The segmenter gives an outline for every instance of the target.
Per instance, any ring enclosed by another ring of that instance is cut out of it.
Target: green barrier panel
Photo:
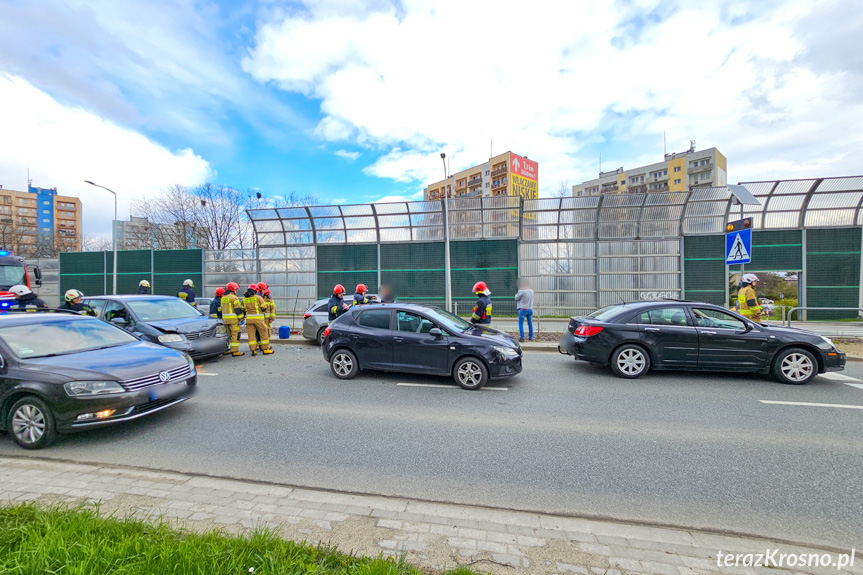
[[[725,242],[724,234],[715,236],[687,236],[683,237],[684,245],[684,260],[685,288],[684,299],[695,301],[701,301],[718,305],[725,305],[725,283],[727,279],[725,275],[725,260],[724,256]]]
[[[807,229],[807,275],[805,279],[807,287],[807,307],[859,307],[860,258],[861,232],[860,228],[844,229]],[[859,314],[855,311],[809,311],[806,316],[810,320],[822,320],[856,318]]]

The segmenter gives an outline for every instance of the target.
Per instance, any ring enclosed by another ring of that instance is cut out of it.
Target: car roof
[[[180,299],[175,296],[149,294],[143,295],[102,295],[84,296],[84,299],[105,299],[119,301],[136,301],[174,299]]]
[[[35,312],[9,312],[0,314],[0,327],[5,326],[14,326],[23,324],[46,323],[57,321],[81,321],[96,320],[94,318],[76,313],[62,312],[57,312],[53,311]]]

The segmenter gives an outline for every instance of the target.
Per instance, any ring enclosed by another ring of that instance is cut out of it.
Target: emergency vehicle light
[[[0,250],[0,256],[6,256],[11,255],[9,251],[4,250]]]

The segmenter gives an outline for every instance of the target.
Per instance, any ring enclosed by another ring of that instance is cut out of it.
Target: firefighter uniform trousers
[[[255,353],[258,348],[265,351],[270,349],[269,336],[266,320],[266,310],[267,306],[262,297],[256,294],[248,297],[243,297],[243,305],[246,315],[246,328],[250,352]]]
[[[270,297],[266,296],[263,298],[266,306],[265,317],[265,321],[267,329],[267,338],[269,344],[269,340],[272,336],[272,325],[275,320],[275,313],[276,315],[275,305],[274,301]]]
[[[228,293],[222,297],[221,301],[222,317],[224,324],[228,330],[230,337],[230,351],[234,353],[239,353],[239,346],[240,324],[241,317],[236,314],[235,309],[243,307],[238,297],[233,293]]]

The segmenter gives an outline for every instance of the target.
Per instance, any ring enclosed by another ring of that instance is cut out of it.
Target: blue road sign
[[[746,264],[751,262],[752,242],[752,229],[743,229],[730,232],[726,234],[726,265],[733,265]]]

